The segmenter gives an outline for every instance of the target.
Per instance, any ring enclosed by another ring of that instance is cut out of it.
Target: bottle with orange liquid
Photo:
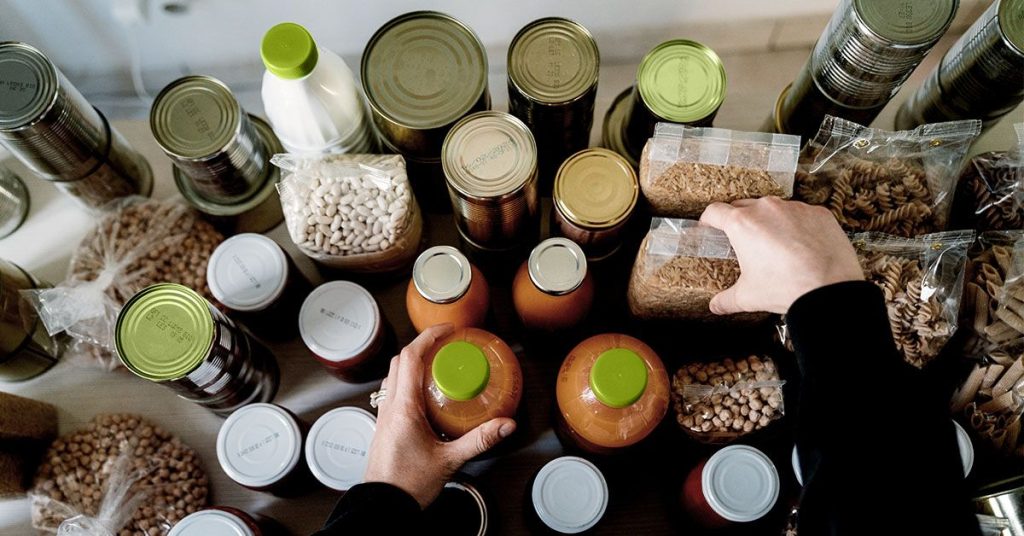
[[[406,296],[406,308],[411,321],[418,333],[436,324],[451,323],[457,328],[472,327],[482,327],[485,322],[490,302],[488,283],[481,272],[458,250],[449,246],[435,246],[424,251],[415,261],[412,278],[408,286]]]
[[[553,332],[571,328],[580,324],[588,315],[594,299],[594,282],[587,269],[587,259],[582,249],[574,242],[565,238],[552,238],[542,242],[533,249],[527,261],[522,264],[513,280],[513,304],[525,328]]]

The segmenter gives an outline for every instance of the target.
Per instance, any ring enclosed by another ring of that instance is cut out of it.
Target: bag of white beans
[[[355,272],[367,273],[392,272],[407,268],[414,260],[418,251],[423,229],[422,217],[410,185],[403,156],[395,155],[325,155],[302,157],[289,154],[277,154],[270,160],[281,169],[283,178],[277,186],[289,235],[300,251],[325,266]]]

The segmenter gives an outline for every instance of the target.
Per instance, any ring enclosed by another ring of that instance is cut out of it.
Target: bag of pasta
[[[853,234],[852,240],[867,279],[873,282],[883,291],[894,341],[907,362],[916,367],[921,368],[938,356],[956,331],[964,279],[967,251],[974,239],[974,231],[957,231],[930,234],[911,239],[876,233]]]
[[[955,416],[960,416],[978,436],[987,442],[997,452],[1024,459],[1024,434],[1021,429],[1024,416],[1024,341],[1018,340],[991,350],[972,370],[965,381],[952,397],[951,409]]]
[[[846,230],[853,232],[879,232],[906,237],[912,237],[945,229],[954,190],[956,175],[973,140],[980,132],[981,121],[969,120],[923,125],[908,131],[888,131],[866,127],[837,117],[826,116],[817,135],[807,142],[801,154],[796,176],[795,198],[808,203],[827,207]]]
[[[1020,320],[1024,312],[1021,302],[1024,297],[1024,286],[1012,267],[1024,263],[1024,230],[1007,231],[988,231],[981,233],[971,250],[967,270],[963,301],[963,318],[970,331],[965,341],[965,354],[969,356],[980,356],[993,346],[1024,338],[1024,323]],[[1007,307],[1001,307],[1005,296],[1011,298]]]

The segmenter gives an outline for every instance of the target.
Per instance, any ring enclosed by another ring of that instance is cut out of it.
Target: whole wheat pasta
[[[1007,361],[1008,349],[1000,349],[989,353],[980,364],[975,366],[963,384],[954,395],[951,404],[951,410],[966,417],[966,422],[978,435],[995,449],[1007,455],[1024,457],[1024,438],[1021,433],[1021,420],[1024,413],[1024,394],[1017,391],[1016,383],[1024,385],[1024,356],[1020,356],[1021,344],[1017,343],[1012,347],[1013,353],[1012,361]],[[1015,385],[1010,389],[1003,391],[1007,385]]]

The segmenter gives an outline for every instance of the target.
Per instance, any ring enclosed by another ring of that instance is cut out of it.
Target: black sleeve
[[[338,503],[322,529],[313,536],[345,536],[359,534],[412,534],[422,516],[418,503],[406,492],[389,484],[375,482],[357,485],[347,491]]]
[[[786,317],[802,376],[797,442],[804,484],[798,524],[800,534],[840,536],[875,534],[904,534],[973,536],[981,534],[975,517],[972,513],[948,405],[948,394],[931,389],[919,370],[905,363],[893,340],[881,291],[869,281],[834,284],[811,292],[796,301]]]

